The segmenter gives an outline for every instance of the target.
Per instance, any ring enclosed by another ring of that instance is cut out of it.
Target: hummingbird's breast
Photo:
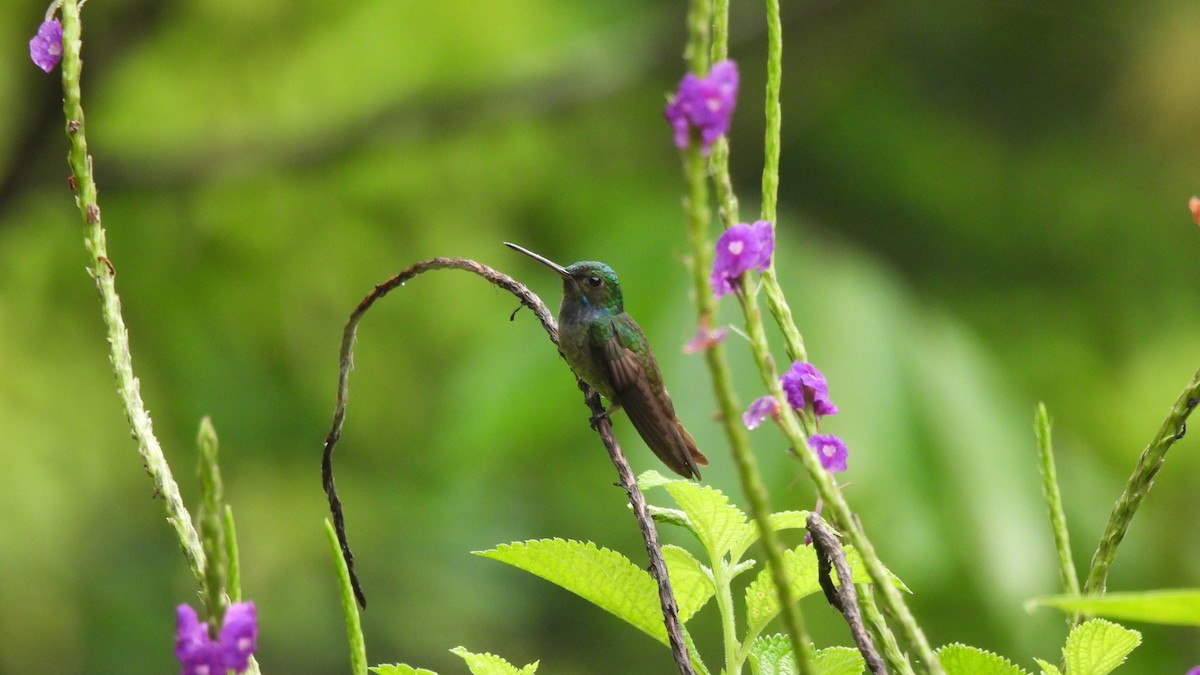
[[[596,344],[596,335],[606,336],[613,332],[612,324],[613,318],[611,311],[601,308],[591,307],[577,301],[564,299],[559,315],[559,346],[568,364],[576,374],[611,402],[617,402],[613,388],[609,381],[608,372]]]

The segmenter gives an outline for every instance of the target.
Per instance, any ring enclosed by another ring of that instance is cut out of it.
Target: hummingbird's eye
[[[602,279],[598,276],[590,276],[587,281],[591,287],[596,288],[600,287],[602,283]]]

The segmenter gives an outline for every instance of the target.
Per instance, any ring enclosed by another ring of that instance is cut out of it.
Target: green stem
[[[728,675],[741,675],[741,663],[738,659],[740,645],[736,635],[736,617],[733,603],[729,563],[723,557],[713,557],[710,550],[710,562],[715,587],[716,601],[722,624],[725,670]]]
[[[776,223],[780,154],[781,114],[780,98],[782,59],[782,33],[779,0],[766,0],[767,28],[768,43],[767,73],[765,103],[765,125],[764,164],[762,180],[762,219],[772,223]]]
[[[342,553],[338,537],[332,524],[326,518],[325,525],[339,583],[340,596],[350,649],[351,672],[355,675],[367,675],[366,649],[357,605],[348,567]]]
[[[865,622],[875,641],[880,647],[883,657],[891,671],[899,675],[913,675],[913,671],[911,666],[900,649],[895,636],[888,626],[875,601],[873,584],[857,584],[857,594]]]
[[[199,478],[202,496],[198,517],[201,539],[206,558],[203,588],[208,610],[210,625],[215,628],[221,626],[228,600],[226,595],[227,575],[225,528],[222,518],[223,489],[218,464],[218,437],[209,417],[203,417],[197,438],[200,453]]]
[[[1103,594],[1106,589],[1107,575],[1117,550],[1127,531],[1132,519],[1153,483],[1153,479],[1164,463],[1166,452],[1175,441],[1183,437],[1186,427],[1186,420],[1200,400],[1200,371],[1198,371],[1180,394],[1154,437],[1142,452],[1135,469],[1112,511],[1092,560],[1089,574],[1083,588],[1084,594]]]
[[[226,551],[226,558],[228,562],[228,575],[227,586],[230,602],[241,602],[240,571],[240,562],[236,539],[236,531],[231,507],[227,505],[224,508],[224,532]]]
[[[1035,431],[1038,442],[1040,472],[1042,477],[1043,494],[1047,504],[1049,518],[1052,526],[1056,549],[1059,561],[1060,575],[1065,594],[1078,595],[1080,591],[1079,581],[1070,548],[1069,537],[1064,509],[1057,479],[1052,445],[1050,420],[1044,403],[1039,403],[1035,413]],[[1079,618],[1076,614],[1071,623]]]
[[[166,506],[168,522],[172,525],[193,575],[203,583],[205,557],[200,541],[152,428],[151,419],[141,399],[138,380],[134,375],[127,331],[122,317],[120,300],[115,288],[115,269],[108,258],[97,198],[97,189],[87,148],[80,84],[81,70],[81,27],[79,5],[76,0],[65,0],[62,4],[63,44],[62,70],[66,131],[70,144],[68,156],[78,194],[77,199],[85,230],[85,244],[91,257],[89,271],[95,282],[102,304],[102,313],[118,392],[145,468]]]

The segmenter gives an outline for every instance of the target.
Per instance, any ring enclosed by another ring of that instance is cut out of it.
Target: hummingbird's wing
[[[624,408],[635,428],[652,451],[673,471],[686,477],[701,478],[696,464],[707,465],[707,459],[697,448],[694,440],[677,418],[673,404],[665,387],[656,361],[639,326],[626,315],[620,325],[615,320],[606,326],[602,324],[593,328],[593,343],[599,362],[604,364],[618,403]]]

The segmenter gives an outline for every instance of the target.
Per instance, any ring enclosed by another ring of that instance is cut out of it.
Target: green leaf
[[[694,531],[691,524],[686,515],[682,510],[654,506],[647,503],[647,509],[652,518],[657,522],[685,528]]]
[[[638,488],[644,492],[656,487],[662,486],[677,479],[667,477],[655,470],[651,469],[644,472],[637,477]]]
[[[475,654],[460,646],[449,650],[460,657],[467,663],[469,669],[473,675],[532,675],[536,672],[539,662],[535,662],[518,669],[503,658],[487,653]]]
[[[864,672],[866,666],[864,658],[858,650],[850,647],[836,646],[818,650],[817,649],[815,663],[818,675],[859,675]]]
[[[853,546],[846,546],[844,550],[846,554],[847,562],[851,569],[852,577],[855,583],[873,583],[862,560],[861,556]],[[907,593],[912,594],[910,590],[898,576],[885,567],[888,577],[894,585]],[[835,583],[837,583],[836,571],[833,575]]]
[[[772,618],[779,614],[780,608],[775,583],[768,568],[764,567],[746,590],[747,634],[754,635],[760,632]],[[785,551],[783,557],[784,566],[794,598],[798,600],[814,592],[819,589],[817,560],[815,552],[811,546],[801,546],[797,548]]]
[[[797,671],[797,664],[788,638],[780,634],[774,634],[760,637],[754,640],[749,651],[749,659],[752,675],[795,675]]]
[[[780,611],[776,587],[769,569],[764,567],[746,590],[746,599],[748,635],[754,635],[761,631]],[[784,565],[794,597],[798,600],[819,590],[817,556],[812,546],[801,545],[784,552]],[[853,547],[845,548],[853,582],[858,583],[871,583],[860,557]],[[889,572],[898,587],[907,590],[901,581]],[[836,584],[836,572],[833,577]]]
[[[1121,665],[1130,652],[1142,642],[1140,633],[1103,619],[1092,619],[1076,627],[1069,635],[1063,650],[1068,672],[1072,675],[1105,675]]]
[[[1042,670],[1042,675],[1062,675],[1062,674],[1058,667],[1044,660],[1035,658],[1034,660]]]
[[[715,589],[711,576],[704,569],[701,563],[687,550],[674,545],[665,545],[663,549],[663,556],[667,565],[669,578],[677,601],[680,622],[685,623],[713,597]]]
[[[438,675],[434,672],[426,669],[416,669],[405,664],[383,664],[376,666],[369,667],[370,671],[379,675]]]
[[[1068,612],[1080,612],[1116,619],[1175,625],[1200,626],[1200,589],[1180,589],[1139,592],[1110,593],[1102,596],[1079,596],[1065,595],[1036,598],[1027,603],[1027,608],[1038,606],[1048,606]]]
[[[718,490],[709,486],[703,486],[684,480],[676,480],[663,484],[687,516],[697,537],[709,553],[713,560],[719,559],[729,553],[734,543],[743,538],[747,523],[746,515],[739,509],[729,503],[728,497]]]
[[[545,579],[583,598],[620,618],[664,644],[668,642],[659,604],[656,583],[649,574],[621,554],[592,543],[558,539],[548,539],[511,543],[474,554],[501,561]]]
[[[937,655],[947,675],[1028,675],[1026,671],[999,655],[974,647],[958,643],[943,646],[937,650]]]
[[[748,654],[752,675],[795,675],[799,671],[788,637],[781,634],[758,637],[752,644]],[[859,675],[864,672],[865,664],[864,659],[856,649],[845,647],[832,647],[816,651],[814,658],[815,672],[819,675]]]
[[[806,528],[807,511],[781,511],[769,515],[768,520],[769,526],[772,531],[778,531],[784,529],[802,529]],[[733,560],[739,559],[761,536],[757,523],[749,522],[743,530],[738,541],[733,545],[731,553]]]

